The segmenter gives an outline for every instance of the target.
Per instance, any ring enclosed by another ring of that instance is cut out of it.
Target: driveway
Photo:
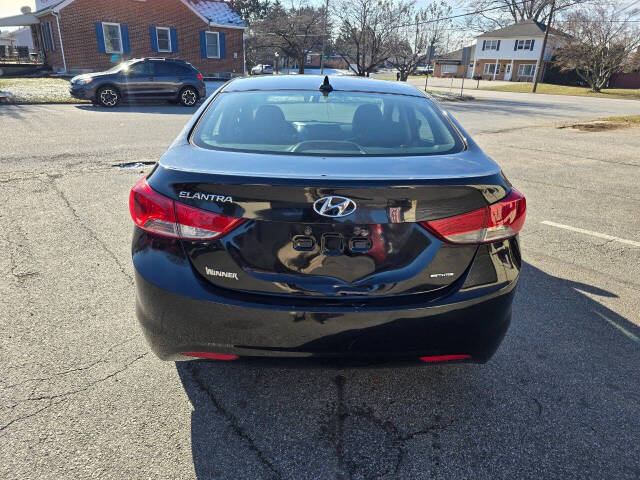
[[[4,136],[0,146],[0,330],[0,444],[0,478],[262,478],[303,479],[440,478],[444,479],[547,478],[640,478],[640,369],[640,192],[640,128],[591,133],[556,128],[557,121],[626,113],[638,105],[628,101],[595,102],[591,99],[532,99],[517,93],[517,99],[488,99],[446,105],[528,199],[528,219],[521,236],[524,266],[514,305],[512,327],[496,356],[486,365],[445,365],[420,368],[342,368],[337,364],[298,369],[272,365],[196,362],[175,364],[158,361],[149,351],[136,325],[129,244],[132,227],[127,206],[128,189],[151,167],[145,164],[123,169],[118,164],[156,161],[193,112],[176,106],[125,107],[109,110],[73,105],[0,107]]]

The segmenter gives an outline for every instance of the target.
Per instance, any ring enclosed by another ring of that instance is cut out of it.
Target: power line
[[[498,5],[500,6],[491,7],[464,13],[454,15],[445,17],[439,17],[433,20],[428,20],[420,22],[413,22],[406,24],[397,26],[399,27],[423,25],[442,21],[447,20],[451,20],[468,16],[481,14],[487,12],[503,9],[507,9],[510,8],[510,5]],[[513,2],[512,5],[524,5],[531,0],[522,0],[518,2]],[[575,5],[584,2],[584,0],[579,0],[565,6],[565,8],[569,6]]]

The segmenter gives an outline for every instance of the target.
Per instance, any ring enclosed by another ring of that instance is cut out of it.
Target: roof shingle
[[[512,38],[530,36],[540,36],[544,35],[546,24],[532,20],[528,20],[489,32],[486,32],[476,38]],[[562,35],[562,33],[552,27],[550,30],[550,34]]]
[[[226,3],[221,1],[203,0],[184,0],[188,5],[211,22],[217,25],[235,27],[246,27],[241,17]]]

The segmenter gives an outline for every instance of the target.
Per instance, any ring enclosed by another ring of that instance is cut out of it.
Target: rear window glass
[[[397,95],[331,91],[327,96],[318,91],[256,91],[250,92],[222,92],[204,113],[195,130],[192,139],[195,144],[205,148],[263,153],[315,155],[381,156],[432,155],[453,153],[463,150],[463,145],[459,136],[449,123],[426,98]]]

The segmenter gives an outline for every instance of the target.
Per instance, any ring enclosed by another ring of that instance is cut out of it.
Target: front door
[[[154,82],[154,74],[151,66],[148,61],[143,61],[131,65],[124,75],[122,86],[127,95],[132,96],[145,96],[154,94],[155,83]]]
[[[504,78],[505,81],[509,81],[511,78],[511,73],[512,65],[507,63],[505,71]]]

